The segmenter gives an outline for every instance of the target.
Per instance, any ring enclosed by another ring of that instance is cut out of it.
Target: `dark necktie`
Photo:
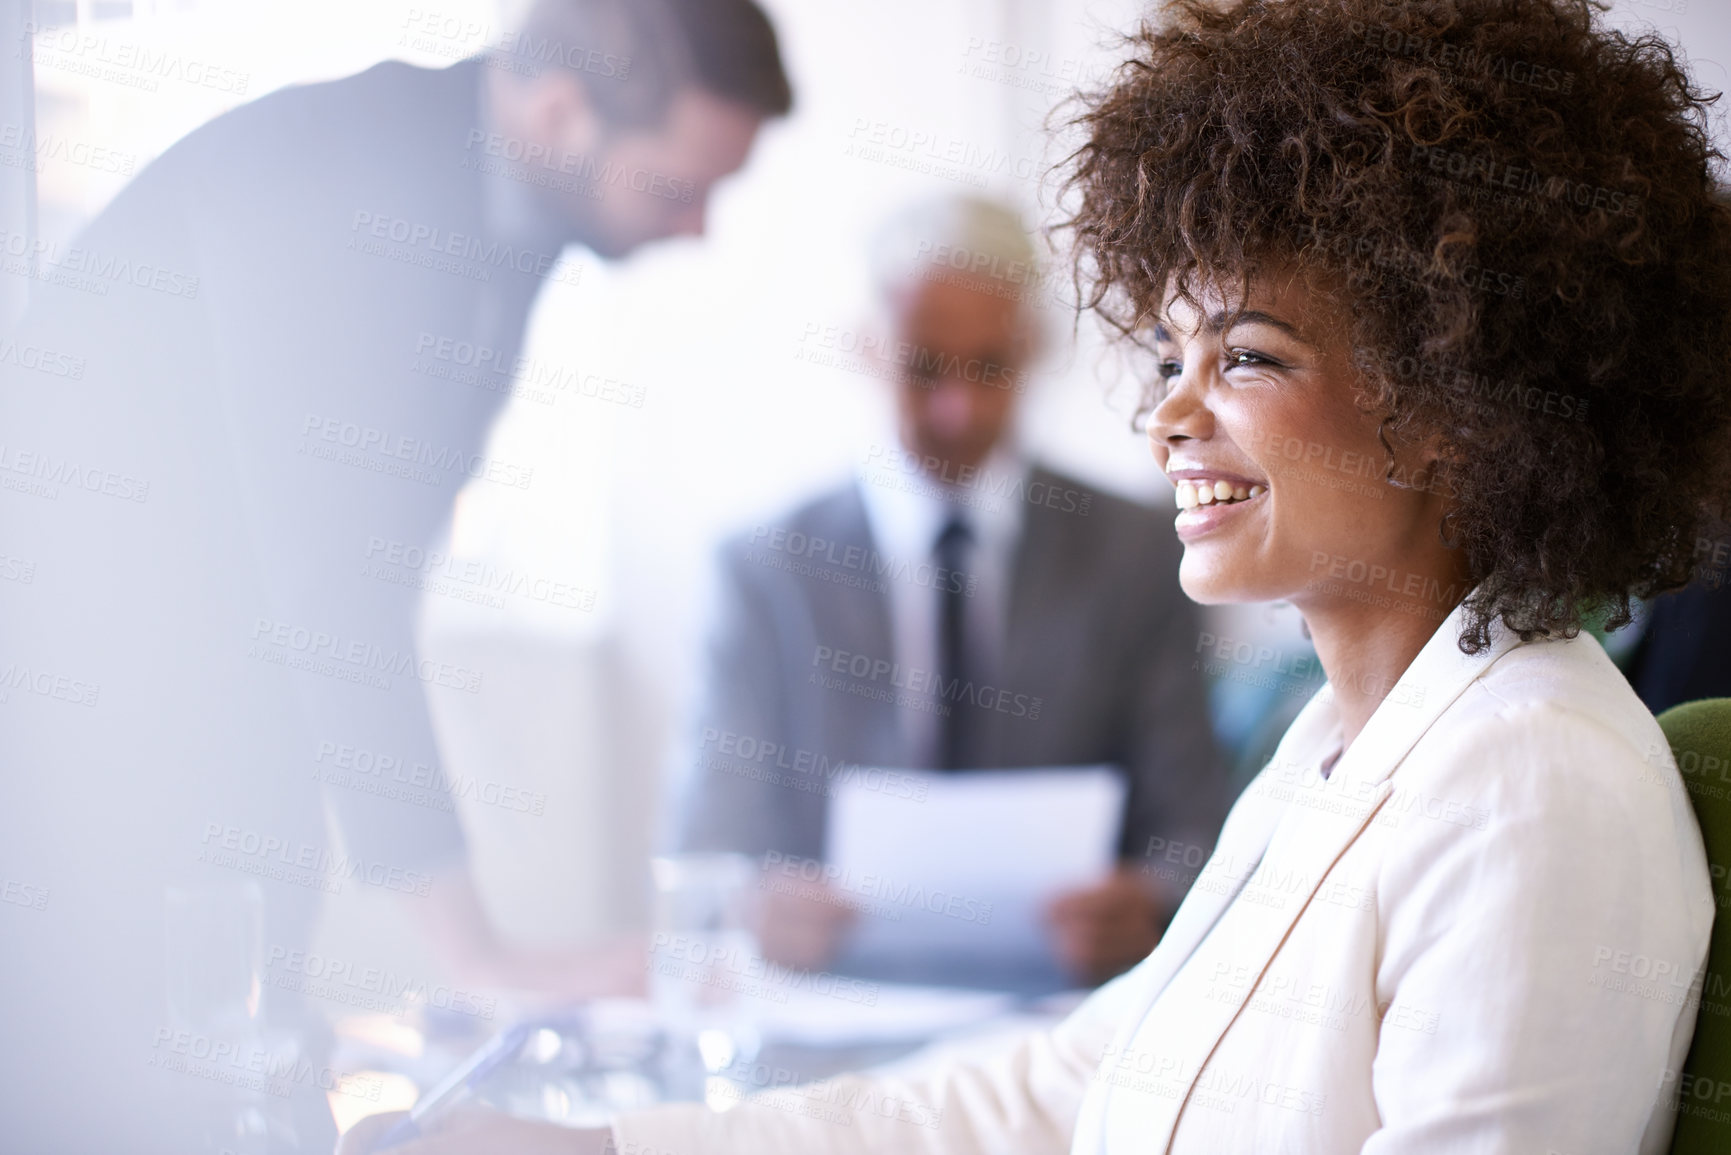
[[[936,539],[932,558],[937,569],[940,601],[938,631],[939,715],[939,769],[947,770],[967,769],[972,763],[970,724],[973,714],[967,644],[965,582],[961,577],[974,536],[964,517],[958,513],[951,516]]]

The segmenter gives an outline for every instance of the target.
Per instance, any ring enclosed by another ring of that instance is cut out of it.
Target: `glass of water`
[[[653,858],[655,916],[649,963],[648,993],[672,1045],[685,1051],[689,1061],[686,1077],[673,1079],[685,1096],[704,1097],[700,1085],[736,1063],[754,1058],[760,1044],[755,1011],[766,990],[766,969],[754,930],[757,868],[752,860],[739,854],[693,854]]]
[[[246,879],[167,888],[165,898],[167,1000],[172,1026],[232,1043],[255,1038],[262,1023],[264,967],[264,896],[257,880]]]
[[[267,1155],[283,1146],[272,1138],[284,1131],[282,1104],[271,1101],[250,1083],[234,1078],[250,1074],[254,1059],[264,1056],[264,894],[256,879],[237,879],[166,888],[164,899],[166,1006],[170,1028],[191,1035],[184,1074],[193,1080],[194,1122],[207,1148],[242,1155]]]

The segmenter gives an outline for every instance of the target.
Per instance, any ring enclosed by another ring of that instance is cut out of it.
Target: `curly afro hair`
[[[1661,38],[1606,30],[1589,0],[1167,0],[1129,41],[1130,56],[1099,91],[1082,95],[1072,123],[1083,141],[1064,166],[1065,230],[1073,237],[1080,299],[1132,343],[1142,341],[1173,286],[1193,303],[1206,284],[1247,286],[1258,269],[1292,265],[1320,275],[1350,326],[1361,406],[1382,417],[1385,441],[1435,445],[1444,458],[1437,481],[1452,498],[1443,539],[1463,551],[1475,585],[1459,646],[1476,653],[1498,617],[1523,638],[1573,634],[1596,611],[1615,629],[1630,621],[1630,601],[1687,585],[1697,543],[1731,496],[1731,212],[1719,194],[1707,112],[1717,97],[1692,86],[1677,52]]]

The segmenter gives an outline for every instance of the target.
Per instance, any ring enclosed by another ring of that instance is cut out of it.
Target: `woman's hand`
[[[614,1155],[610,1128],[571,1129],[550,1123],[522,1120],[493,1111],[476,1108],[458,1111],[422,1136],[401,1145],[377,1149],[399,1155]],[[407,1114],[403,1112],[392,1112],[366,1117],[342,1136],[335,1155],[368,1155],[380,1139]]]

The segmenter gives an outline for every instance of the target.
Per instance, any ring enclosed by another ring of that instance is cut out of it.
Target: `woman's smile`
[[[1175,519],[1175,529],[1179,538],[1187,543],[1224,526],[1244,525],[1246,517],[1255,517],[1265,504],[1264,497],[1269,494],[1269,486],[1265,480],[1252,479],[1239,474],[1169,462],[1166,476],[1175,484],[1175,499],[1179,512]]]

